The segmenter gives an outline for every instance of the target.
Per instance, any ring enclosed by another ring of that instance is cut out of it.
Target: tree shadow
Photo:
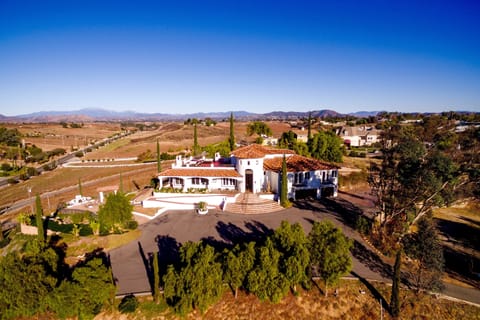
[[[451,277],[456,279],[467,283],[477,288],[480,288],[480,259],[474,256],[454,249],[446,246],[444,246],[443,249],[445,262],[444,269]]]
[[[264,224],[258,221],[245,222],[245,228],[248,230],[245,230],[232,223],[224,223],[223,221],[219,221],[216,226],[216,229],[222,240],[221,242],[227,244],[226,248],[231,247],[237,244],[250,242],[252,241],[256,242],[260,244],[265,240],[267,236],[273,234],[273,230],[269,228]],[[221,245],[214,243],[219,241],[210,237],[201,239],[221,247]]]
[[[248,237],[248,235],[246,231],[240,228],[236,225],[230,222],[228,224],[222,221],[219,221],[216,226],[216,229],[221,238],[226,242],[232,244],[241,242],[245,241]]]
[[[57,235],[53,235],[49,237],[47,247],[48,247],[54,250],[57,256],[57,269],[58,279],[62,279],[66,278],[71,279],[71,270],[69,266],[65,261],[68,245],[64,242],[61,236]]]
[[[310,277],[310,280],[313,284],[318,290],[321,294],[323,297],[325,294],[325,293],[320,287],[317,282],[318,281],[315,281],[313,277]]]
[[[319,212],[323,212],[326,213],[327,211],[323,208],[318,206],[319,200],[311,198],[303,198],[305,199],[301,199],[293,201],[293,206],[296,208],[303,210]]]
[[[352,203],[346,200],[342,199],[336,199],[324,198],[319,201],[325,208],[327,213],[331,214],[335,216],[343,223],[353,229],[355,229],[357,221],[359,217],[364,215],[363,210]]]
[[[245,227],[250,231],[249,233],[251,237],[252,240],[248,240],[251,241],[256,241],[260,243],[261,242],[265,241],[266,238],[274,233],[274,230],[269,228],[264,224],[258,221],[254,220],[255,221],[245,223]]]
[[[480,228],[480,221],[476,220],[470,218],[465,216],[461,216],[460,219],[472,224],[478,228]]]
[[[148,280],[152,293],[153,291],[153,272],[151,262],[151,253],[147,256],[144,251],[140,241],[137,241],[140,255],[145,268],[145,270]]]
[[[356,240],[354,240],[354,244],[351,250],[352,255],[359,260],[362,264],[366,265],[369,269],[377,273],[386,278],[392,278],[392,273],[391,266],[383,261],[373,252],[368,248],[367,248],[362,244]]]
[[[439,229],[440,233],[450,240],[464,247],[476,250],[480,250],[480,235],[479,228],[466,223],[462,223],[453,221],[440,219],[436,219],[437,228]],[[461,219],[475,224],[479,222],[468,218],[462,217]]]
[[[201,242],[208,245],[212,246],[216,251],[217,252],[222,252],[226,249],[230,249],[234,246],[233,243],[228,243],[222,240],[215,239],[213,236],[209,236],[201,239]]]
[[[178,265],[180,258],[179,253],[180,245],[175,238],[168,235],[156,235],[155,239],[158,249],[158,255],[159,271],[160,275],[164,275],[166,273],[168,265]]]
[[[368,280],[364,278],[352,271],[351,274],[359,279],[361,283],[363,283],[377,301],[381,301],[381,303],[384,309],[391,315],[392,315],[389,303],[387,301],[382,295]]]

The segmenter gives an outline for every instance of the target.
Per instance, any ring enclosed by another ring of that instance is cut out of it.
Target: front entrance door
[[[245,191],[248,192],[253,192],[253,172],[251,169],[247,169],[245,173]]]

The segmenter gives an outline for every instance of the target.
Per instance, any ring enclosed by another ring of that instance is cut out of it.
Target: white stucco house
[[[356,147],[365,146],[369,146],[379,141],[380,131],[375,128],[371,126],[360,126],[352,127],[346,126],[348,127],[342,127],[337,130],[337,134],[341,137],[346,145]]]
[[[229,158],[220,158],[218,153],[214,159],[201,158],[197,159],[191,158],[184,159],[178,155],[172,167],[163,171],[158,174],[160,188],[169,187],[185,191],[202,190],[210,192],[221,191],[232,191],[257,193],[270,192],[278,195],[281,188],[281,170],[284,155],[286,159],[288,176],[288,192],[289,198],[295,199],[299,196],[312,195],[319,198],[323,196],[336,196],[338,187],[338,167],[333,164],[297,155],[292,150],[269,147],[256,144],[252,144],[237,149],[232,152]]]

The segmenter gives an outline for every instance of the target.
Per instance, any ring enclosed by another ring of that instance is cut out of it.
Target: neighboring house
[[[379,140],[380,131],[373,127],[369,126],[362,126],[352,127],[348,126],[346,127],[340,127],[337,131],[337,135],[339,135],[347,146],[352,146],[356,147],[363,146],[369,146],[375,143]]]
[[[198,159],[177,157],[171,168],[159,173],[160,188],[167,186],[185,191],[196,189],[212,191],[225,190],[258,193],[265,192],[280,193],[281,181],[281,167],[284,155],[286,157],[288,177],[288,194],[290,199],[305,195],[312,195],[317,197],[326,196],[336,196],[338,187],[338,167],[318,160],[296,155],[292,150],[275,148],[252,144],[233,151],[228,159],[224,159],[216,155],[215,159]]]
[[[291,131],[295,133],[296,139],[298,142],[302,142],[307,143],[308,141],[308,134],[304,127],[299,128],[301,129],[292,129]],[[313,136],[313,133],[312,134]]]
[[[278,138],[270,137],[263,137],[263,140],[262,145],[267,146],[276,146],[278,143]]]

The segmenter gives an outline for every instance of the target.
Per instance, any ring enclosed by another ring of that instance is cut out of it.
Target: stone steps
[[[271,200],[263,199],[259,198],[257,195],[245,193],[237,198],[237,201],[234,203],[229,203],[227,206],[225,211],[242,214],[259,214],[271,212],[279,211],[283,209],[278,203]]]

